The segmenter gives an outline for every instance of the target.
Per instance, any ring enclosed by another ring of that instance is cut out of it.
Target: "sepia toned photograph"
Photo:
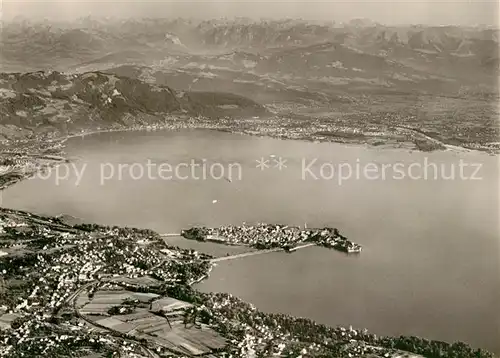
[[[0,0],[0,357],[13,358],[272,358],[500,358],[500,6],[497,0],[311,0],[146,0]]]

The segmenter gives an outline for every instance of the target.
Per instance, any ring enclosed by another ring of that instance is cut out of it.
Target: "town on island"
[[[224,226],[217,228],[195,227],[181,231],[181,235],[185,238],[200,241],[209,241],[229,245],[245,245],[259,250],[282,249],[288,252],[294,252],[303,245],[314,244],[325,247],[334,249],[348,253],[360,253],[362,249],[361,245],[355,243],[349,240],[344,236],[340,234],[338,229],[326,227],[321,229],[313,229],[294,227],[290,227],[286,225],[281,225],[261,223],[254,226],[244,224],[241,226]]]

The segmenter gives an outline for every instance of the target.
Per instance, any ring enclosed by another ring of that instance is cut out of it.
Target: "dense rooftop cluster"
[[[81,321],[75,321],[74,314],[66,315],[67,311],[80,289],[108,280],[116,280],[137,289],[149,289],[149,285],[137,285],[129,281],[139,277],[160,277],[162,286],[171,283],[187,284],[207,275],[207,256],[191,250],[182,250],[167,246],[156,233],[149,230],[104,227],[95,225],[66,225],[56,218],[46,218],[26,213],[2,209],[0,217],[0,270],[2,281],[0,296],[0,322],[7,331],[2,333],[2,340],[6,347],[6,356],[16,356],[22,352],[29,356],[34,356],[36,348],[55,357],[71,348],[68,342],[83,347],[95,341],[99,349],[106,346],[109,351],[113,346],[120,347],[122,343],[112,340],[106,335],[97,338]]]

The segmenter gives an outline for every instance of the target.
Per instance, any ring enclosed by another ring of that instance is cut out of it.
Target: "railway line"
[[[274,248],[272,249],[264,250],[260,250],[243,253],[215,258],[211,260],[212,263],[216,263],[218,262],[236,259],[252,256],[270,253],[274,252],[285,251],[283,248]],[[293,248],[293,252],[294,251],[305,248],[316,245],[313,243],[308,243],[310,244],[306,244]]]

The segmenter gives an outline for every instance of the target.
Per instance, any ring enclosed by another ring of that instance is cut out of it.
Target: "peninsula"
[[[414,337],[381,337],[362,329],[350,327],[328,327],[308,319],[261,312],[253,306],[229,294],[199,292],[191,286],[209,274],[214,258],[194,250],[181,249],[167,245],[160,235],[150,230],[102,226],[94,224],[71,224],[63,217],[47,217],[1,208],[0,216],[0,355],[4,357],[65,357],[69,356],[94,357],[250,357],[254,356],[363,357],[493,357],[491,353],[460,343],[451,344]],[[306,242],[307,238],[320,244],[329,240],[347,242],[335,229],[305,231],[284,226],[260,224],[256,226],[228,227],[216,229],[189,229],[183,235],[224,235],[228,242],[257,246],[261,240],[269,247]],[[254,234],[264,235],[263,239],[251,240]]]

